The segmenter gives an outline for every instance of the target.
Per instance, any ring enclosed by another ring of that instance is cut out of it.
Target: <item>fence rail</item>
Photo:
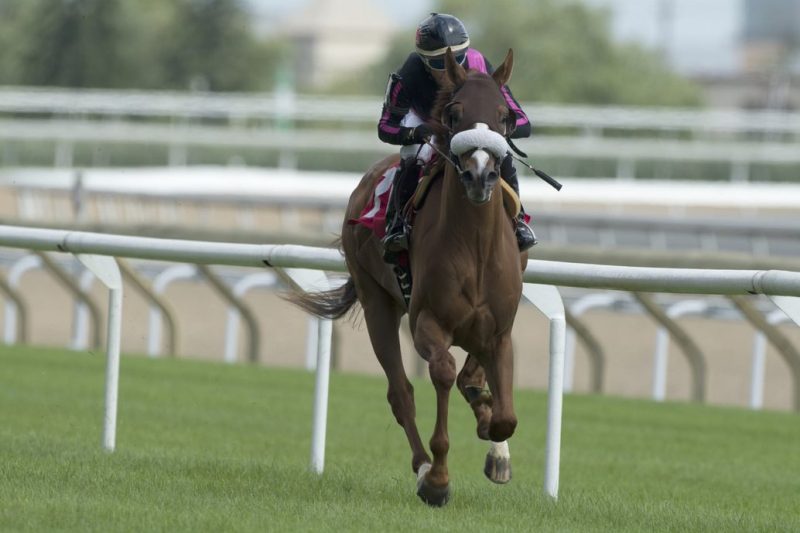
[[[374,127],[382,105],[379,98],[310,96],[287,93],[242,94],[82,90],[0,87],[0,140],[56,143],[54,166],[72,166],[75,144],[106,145],[110,144],[155,145],[167,147],[170,165],[184,165],[187,161],[187,148],[208,146],[278,151],[282,166],[296,166],[298,154],[316,151],[381,154],[392,150],[377,140]],[[596,176],[628,178],[648,173],[671,178],[687,170],[676,163],[728,165],[728,176],[731,181],[748,181],[756,165],[760,174],[790,179],[792,173],[780,167],[800,165],[800,113],[761,111],[571,106],[524,104],[538,132],[532,139],[519,140],[519,146],[533,157],[554,159],[565,169],[578,162]],[[15,159],[14,149],[7,146],[2,153],[5,164]],[[712,171],[724,177],[725,169],[716,168]]]
[[[763,209],[793,210],[800,202],[800,185],[782,184],[744,184],[658,183],[567,179],[565,188],[557,193],[532,180],[522,180],[522,201],[533,214],[536,228],[541,237],[553,244],[590,244],[608,247],[698,250],[710,251],[747,250],[760,257],[771,256],[796,257],[800,251],[800,233],[794,218],[745,215]],[[236,167],[206,167],[118,169],[104,168],[75,170],[42,168],[0,170],[0,187],[6,187],[16,195],[18,220],[28,224],[59,224],[76,219],[84,222],[177,225],[175,206],[214,207],[222,206],[255,216],[256,211],[266,208],[280,210],[284,232],[299,233],[294,209],[307,209],[319,212],[319,227],[305,229],[327,235],[340,228],[342,212],[359,178],[357,174],[296,172]],[[681,217],[596,212],[616,205],[657,206],[669,209],[680,208]],[[689,216],[682,212],[685,206],[713,207],[739,211],[738,216]],[[553,201],[565,204],[592,204],[594,212],[580,213],[552,208]],[[239,224],[252,223],[252,218],[239,216]],[[190,222],[194,228],[202,224],[200,220]]]
[[[780,271],[745,271],[666,269],[579,264],[530,260],[524,273],[524,295],[549,318],[551,331],[548,406],[548,424],[544,484],[546,493],[555,499],[558,491],[564,356],[566,337],[565,309],[557,291],[551,285],[615,289],[619,290],[733,295],[766,294],[796,322],[800,322],[800,273]],[[251,245],[134,237],[56,230],[0,226],[0,246],[47,251],[72,253],[109,288],[109,318],[103,443],[106,449],[113,450],[115,445],[122,301],[121,274],[113,257],[128,257],[184,262],[279,268],[343,271],[346,267],[339,251],[292,245]],[[330,322],[320,329],[320,350],[318,358],[312,443],[312,467],[321,473],[324,457],[324,438],[327,408],[327,384],[330,359]],[[795,407],[800,403],[800,390],[795,386]],[[800,366],[794,366],[795,383]]]
[[[284,92],[247,94],[235,93],[196,93],[156,91],[114,90],[74,90],[33,87],[0,87],[0,113],[15,113],[69,115],[98,115],[111,117],[134,116],[185,118],[219,118],[232,120],[257,119],[304,121],[375,122],[381,107],[380,97],[335,97],[296,94]],[[524,102],[523,107],[539,127],[573,128],[586,132],[601,132],[606,129],[672,132],[681,131],[704,133],[775,133],[800,135],[800,113],[727,109],[723,110],[606,106],[552,105]]]
[[[299,152],[343,152],[387,155],[393,150],[379,141],[373,131],[346,130],[250,128],[189,124],[144,123],[71,119],[37,120],[7,120],[0,120],[0,140],[55,142],[59,144],[54,161],[55,166],[72,166],[74,144],[130,144],[167,146],[169,150],[168,159],[174,165],[186,164],[186,147],[241,147],[280,151],[284,157],[292,157]],[[775,142],[685,140],[560,136],[549,135],[519,140],[515,143],[534,159],[546,158],[589,161],[610,160],[617,162],[614,175],[619,178],[634,178],[636,173],[636,165],[645,162],[683,162],[728,164],[730,181],[749,181],[752,165],[800,165],[800,150],[796,144]]]

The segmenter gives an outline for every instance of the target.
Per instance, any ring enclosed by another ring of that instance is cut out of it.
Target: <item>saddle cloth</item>
[[[399,163],[389,168],[377,181],[372,197],[366,204],[361,214],[358,218],[349,220],[348,224],[360,224],[372,230],[378,239],[382,239],[385,235],[386,225],[386,212],[394,177],[399,168]]]

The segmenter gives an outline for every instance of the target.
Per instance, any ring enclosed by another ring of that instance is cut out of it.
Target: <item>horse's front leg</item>
[[[489,440],[489,427],[492,413],[491,409],[492,403],[491,393],[485,387],[486,380],[484,371],[477,358],[473,354],[469,354],[457,378],[457,386],[462,395],[473,410],[477,423],[477,436],[483,440]]]
[[[498,443],[506,440],[512,436],[517,424],[517,419],[514,411],[513,400],[513,350],[510,331],[498,338],[494,352],[483,365],[492,395],[492,417],[489,427],[489,436],[492,441]]]
[[[433,463],[428,471],[423,473],[424,468],[420,468],[418,474],[417,495],[431,506],[443,506],[448,502],[450,495],[447,456],[449,449],[449,440],[447,426],[449,394],[456,379],[456,371],[455,360],[448,350],[453,338],[442,329],[430,313],[424,311],[417,317],[414,335],[415,347],[421,356],[428,361],[431,380],[435,388],[437,405],[435,427],[430,442],[430,449],[433,455]]]
[[[473,410],[477,421],[477,429],[478,437],[483,440],[489,440],[489,428],[492,417],[492,395],[485,387],[486,380],[484,370],[475,354],[469,354],[457,378],[457,384],[458,388]],[[500,442],[490,442],[490,447],[487,453],[484,465],[484,473],[488,479],[495,483],[502,484],[509,482],[511,478],[511,467],[509,447],[507,441]]]

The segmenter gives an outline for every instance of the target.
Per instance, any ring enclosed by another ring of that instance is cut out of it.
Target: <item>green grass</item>
[[[800,531],[800,418],[794,414],[647,402],[590,396],[570,396],[565,399],[560,498],[555,504],[542,495],[545,396],[540,392],[516,391],[516,405],[521,424],[511,443],[514,478],[508,486],[495,486],[483,478],[482,468],[486,445],[474,437],[474,420],[460,397],[452,394],[450,470],[454,497],[445,509],[429,509],[415,497],[408,446],[386,403],[384,379],[335,373],[331,382],[325,474],[320,477],[308,472],[313,376],[302,371],[179,360],[150,360],[140,357],[123,357],[116,452],[109,454],[100,451],[104,366],[103,355],[18,347],[0,348],[0,531],[717,531]],[[430,384],[416,382],[419,427],[427,441],[433,422],[433,396]]]

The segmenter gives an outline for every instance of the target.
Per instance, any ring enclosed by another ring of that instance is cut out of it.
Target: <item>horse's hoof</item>
[[[424,480],[418,484],[417,494],[423,502],[433,507],[442,507],[447,504],[450,498],[450,493],[449,484],[442,487],[437,487],[427,484]]]
[[[510,456],[502,457],[494,454],[490,451],[486,456],[484,469],[484,473],[489,480],[498,484],[503,484],[507,483],[511,480],[512,474],[510,459]]]
[[[421,500],[430,506],[435,507],[442,507],[447,504],[450,498],[450,491],[449,484],[442,487],[436,487],[426,482],[426,474],[430,469],[430,465],[426,463],[420,467],[418,473],[417,490],[417,494]]]
[[[510,459],[495,457],[490,454],[487,454],[484,469],[484,473],[489,480],[498,484],[504,484],[510,481],[512,474]]]

